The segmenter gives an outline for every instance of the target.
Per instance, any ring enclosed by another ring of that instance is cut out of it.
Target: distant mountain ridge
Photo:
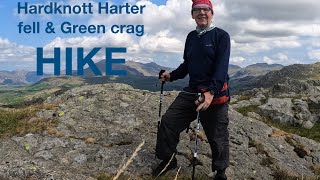
[[[264,88],[269,88],[275,85],[288,83],[295,81],[295,85],[297,85],[298,81],[307,83],[307,84],[319,86],[320,82],[320,62],[313,64],[295,64],[283,67],[282,69],[268,72],[264,75],[258,76],[248,76],[244,78],[238,79],[232,79],[230,83],[231,84],[235,87],[237,91],[241,91],[250,89],[263,87]]]
[[[146,89],[154,91],[159,89],[156,85],[159,81],[158,80],[158,76],[159,70],[164,69],[170,71],[174,70],[176,68],[172,68],[161,66],[153,62],[149,63],[143,63],[131,61],[128,61],[124,64],[113,64],[113,70],[123,70],[127,71],[128,75],[126,76],[105,76],[105,61],[103,60],[96,63],[96,65],[99,69],[102,72],[103,76],[95,76],[89,67],[84,70],[84,76],[80,77],[83,78],[85,83],[90,84],[95,84],[112,83],[116,82],[129,84],[135,88]],[[272,71],[282,69],[284,66],[277,64],[256,63],[256,64],[250,65],[244,68],[235,65],[229,64],[229,73],[231,80],[236,79],[235,83],[231,83],[231,86],[238,88],[238,84],[243,85],[242,81],[246,83],[252,83],[251,79],[264,75]],[[0,85],[24,85],[36,83],[45,77],[49,77],[49,75],[41,76],[37,76],[36,72],[18,71],[9,72],[7,71],[0,71]],[[167,90],[180,90],[188,84],[188,77],[185,78],[174,83],[167,83],[166,86]],[[66,74],[62,70],[61,75]],[[72,73],[76,76],[76,70]],[[46,80],[46,83],[50,82],[50,80]],[[53,84],[57,83],[55,80]],[[58,78],[57,76],[52,78]]]
[[[126,63],[124,64],[116,64],[112,65],[113,70],[123,70],[127,71],[128,75],[139,76],[139,77],[144,76],[148,77],[151,76],[158,76],[159,70],[164,69],[170,71],[174,69],[172,68],[161,66],[153,62],[147,63],[143,63],[132,61],[126,61]],[[96,63],[97,68],[98,67],[102,74],[105,74],[105,60],[103,60]],[[94,75],[90,68],[89,67],[85,69],[84,70],[84,76],[92,76]]]
[[[269,73],[264,76],[263,76],[257,80],[256,84],[258,85],[265,86],[269,86],[272,84],[282,82],[286,79],[288,78],[300,80],[320,80],[320,62],[313,64],[296,64],[287,66],[282,69],[278,71],[269,72]]]
[[[261,63],[257,63],[248,66],[244,68],[238,69],[234,72],[232,73],[231,74],[229,70],[229,72],[230,76],[234,79],[243,78],[249,76],[258,76],[267,74],[268,72],[282,69],[284,66],[280,64],[273,64]]]
[[[48,77],[50,75],[38,76],[35,71],[18,70],[16,71],[0,71],[0,85],[23,85],[32,84],[37,82],[43,78],[46,77]]]
[[[161,66],[153,62],[144,64],[144,63],[137,62],[131,61],[126,61],[126,63],[124,64],[114,64],[113,67],[114,70],[126,70],[128,73],[128,75],[141,76],[158,76],[159,71],[160,69],[164,69],[170,71],[171,71],[178,67],[173,68]],[[230,78],[242,78],[248,76],[257,76],[264,75],[271,71],[278,70],[279,70],[285,66],[278,64],[256,63],[258,64],[253,64],[246,67],[242,68],[239,66],[231,64],[229,66],[229,70],[228,70]],[[100,61],[96,63],[96,65],[100,70],[103,70],[101,74],[105,74],[105,61]],[[84,71],[84,75],[87,76],[93,76],[93,74],[90,68],[86,68]]]

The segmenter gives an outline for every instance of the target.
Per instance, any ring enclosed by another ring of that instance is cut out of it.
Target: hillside
[[[244,90],[250,90],[250,89],[263,87],[264,88],[271,88],[275,86],[284,86],[282,87],[289,86],[293,88],[282,91],[280,92],[289,91],[305,91],[303,90],[314,91],[309,89],[320,85],[320,63],[316,63],[314,64],[297,64],[291,65],[284,67],[280,70],[272,71],[264,75],[255,77],[253,76],[248,76],[244,78],[238,79],[231,79],[230,83],[234,88],[234,92],[236,93],[240,92]]]
[[[38,76],[37,77],[36,72],[32,71],[20,70],[16,70],[18,71],[0,71],[0,85],[14,86],[18,86],[30,84],[35,83],[42,79],[43,78],[50,76],[46,74],[42,76]]]
[[[282,69],[285,66],[278,64],[270,64],[270,65],[266,63],[257,63],[248,66],[244,68],[239,69],[233,73],[230,73],[229,71],[231,79],[235,79],[244,78],[250,76],[255,76],[253,77],[264,75],[271,71],[274,71]]]
[[[228,70],[229,76],[232,77],[237,71],[241,69],[241,67],[239,66],[230,64]]]
[[[159,101],[159,93],[138,90],[124,84],[104,84],[78,87],[67,91],[60,95],[53,95],[44,102],[54,108],[40,110],[32,119],[26,119],[26,124],[46,120],[55,123],[41,132],[2,137],[0,144],[0,179],[93,179],[108,179],[115,175],[120,166],[125,163],[139,144],[144,140],[145,143],[131,164],[125,170],[123,179],[150,179],[149,174],[159,161],[155,159],[154,152]],[[279,130],[253,118],[242,115],[230,107],[229,117],[230,121],[229,129],[230,133],[230,166],[227,171],[228,179],[297,179],[303,177],[302,179],[319,178],[320,146],[318,142]],[[191,175],[190,159],[192,155],[194,141],[191,141],[188,134],[182,131],[177,157],[180,168],[179,179],[190,179]],[[211,168],[211,155],[208,143],[200,140],[198,154],[201,165],[197,165],[196,176],[204,179],[209,179]],[[175,97],[178,92],[165,92],[163,108],[165,110]],[[177,170],[170,172],[165,179],[173,179]]]
[[[319,63],[311,64],[296,64],[287,66],[282,69],[278,71],[274,71],[267,74],[258,78],[256,82],[255,81],[255,85],[263,87],[269,87],[275,84],[284,82],[287,78],[291,79],[307,81],[312,81],[312,80],[316,81],[320,80],[320,61]]]

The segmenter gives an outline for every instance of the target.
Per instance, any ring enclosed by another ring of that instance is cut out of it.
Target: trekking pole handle
[[[205,97],[203,93],[198,93],[198,97],[197,101],[200,103],[203,103],[205,101]]]
[[[157,78],[161,79],[162,74],[166,71],[162,69],[161,69],[159,73],[159,77]],[[165,82],[166,81],[162,81],[161,84],[164,84]]]

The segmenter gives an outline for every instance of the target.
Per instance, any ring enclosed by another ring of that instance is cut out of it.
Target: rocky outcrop
[[[249,112],[253,112],[257,113],[262,116],[267,120],[272,120],[277,122],[289,124],[294,126],[303,127],[309,129],[313,127],[315,123],[319,121],[320,117],[320,107],[319,103],[320,97],[317,91],[317,86],[313,86],[307,83],[305,83],[303,87],[301,84],[292,82],[293,83],[285,82],[288,84],[276,85],[272,89],[256,88],[243,92],[239,95],[235,95],[231,101],[232,107],[238,110],[241,109],[248,109]],[[284,89],[280,90],[282,86]]]
[[[263,115],[271,118],[272,120],[277,121],[281,123],[288,123],[292,124],[297,123],[294,118],[294,114],[292,110],[293,108],[293,104],[290,98],[278,99],[280,98],[269,98],[267,103],[261,106],[259,106],[260,111]]]
[[[299,99],[281,98],[269,98],[267,103],[258,107],[262,115],[269,118],[274,121],[291,124],[297,126],[301,126],[308,129],[312,128],[317,121],[318,121],[318,117],[312,114],[309,110],[308,103],[305,101]]]
[[[319,118],[320,116],[320,94],[318,95],[309,97],[307,101],[309,106],[310,111],[317,115]]]
[[[128,178],[135,179],[139,177],[143,178],[150,175],[151,171],[159,162],[154,155],[157,125],[159,100],[159,93],[137,90],[129,86],[121,84],[109,84],[105,85],[85,86],[72,89],[60,95],[50,97],[44,102],[56,104],[60,107],[56,110],[43,110],[37,113],[37,118],[54,119],[58,122],[56,128],[51,128],[40,134],[28,134],[24,136],[7,138],[0,141],[0,179],[96,179],[100,174],[105,173],[111,175],[115,175],[120,166],[124,164],[141,141],[146,142],[124,174]],[[318,142],[280,131],[271,127],[256,119],[243,116],[230,107],[229,116],[230,123],[229,127],[230,135],[230,166],[227,171],[228,179],[273,179],[279,176],[279,172],[287,172],[282,176],[299,177],[317,177],[312,167],[317,167],[320,163],[320,146]],[[186,133],[182,131],[177,155],[178,165],[182,167],[178,176],[191,177],[191,169],[190,165],[194,143]],[[211,172],[211,152],[208,144],[205,140],[199,142],[198,155],[200,162],[196,170],[197,176],[201,176],[208,180]],[[166,109],[179,92],[165,92],[163,108]],[[173,178],[177,171],[171,171],[170,173]]]
[[[277,96],[293,96],[297,94],[301,94],[313,96],[311,95],[318,95],[320,92],[320,86],[316,86],[318,85],[314,81],[298,80],[287,77],[283,82],[273,85],[272,89],[272,93]]]

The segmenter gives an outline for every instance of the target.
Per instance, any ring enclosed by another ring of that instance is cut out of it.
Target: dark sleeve
[[[222,89],[224,82],[226,82],[228,78],[228,71],[230,52],[230,38],[229,34],[223,31],[223,33],[219,39],[218,37],[217,55],[215,63],[215,69],[213,74],[211,80],[210,84],[209,89],[214,91],[216,93],[214,94],[219,94],[220,90]]]
[[[187,37],[185,44],[184,53],[183,57],[184,61],[179,67],[170,73],[170,81],[174,81],[176,80],[185,78],[188,73],[189,73],[188,71],[188,67],[189,59],[187,57],[187,52],[188,52],[190,37],[189,39],[190,33]]]

